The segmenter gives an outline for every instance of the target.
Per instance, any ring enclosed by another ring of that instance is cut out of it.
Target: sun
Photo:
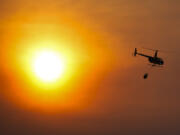
[[[43,51],[39,52],[35,58],[33,68],[34,66],[34,71],[37,77],[41,80],[45,82],[53,82],[60,78],[64,72],[65,68],[65,64],[64,64],[63,60],[57,52],[53,51]]]

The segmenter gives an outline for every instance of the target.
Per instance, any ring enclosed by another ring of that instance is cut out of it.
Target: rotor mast
[[[157,58],[158,54],[158,50],[156,50],[155,53],[154,57]]]

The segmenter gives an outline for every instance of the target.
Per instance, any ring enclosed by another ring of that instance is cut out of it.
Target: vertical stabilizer
[[[135,48],[134,55],[135,57],[137,54],[137,48]]]

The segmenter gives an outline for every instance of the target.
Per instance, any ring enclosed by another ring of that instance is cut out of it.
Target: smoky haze
[[[113,134],[115,135],[124,134],[131,135],[135,134],[150,135],[175,135],[180,134],[179,123],[180,125],[180,80],[179,82],[180,69],[180,0],[121,0],[60,0],[41,0],[37,1],[33,0],[29,1],[21,0],[0,0],[0,31],[6,30],[6,23],[12,23],[10,18],[14,18],[16,13],[23,11],[23,16],[28,16],[32,10],[38,14],[47,13],[53,9],[58,14],[67,14],[67,16],[73,12],[75,18],[82,22],[88,23],[91,28],[101,33],[110,48],[116,56],[115,65],[99,82],[97,95],[94,102],[79,112],[66,114],[62,113],[50,115],[42,114],[38,112],[27,111],[12,105],[2,94],[0,94],[0,134],[5,135],[10,135],[14,134],[23,135],[55,135],[59,134],[68,135],[74,134],[83,135],[90,135],[94,134],[105,135]],[[144,47],[168,51],[174,53],[160,53],[159,56],[165,59],[165,65],[163,69],[152,69],[147,65],[149,61],[139,56],[135,58],[131,56],[136,46],[139,51],[152,55],[153,52],[141,49]],[[8,80],[2,71],[0,71],[0,93],[8,89]],[[4,47],[3,32],[0,32],[0,49]],[[143,74],[149,72],[149,77],[146,81],[142,79]],[[4,61],[0,57],[0,65]],[[49,16],[54,16],[54,14],[49,14]]]

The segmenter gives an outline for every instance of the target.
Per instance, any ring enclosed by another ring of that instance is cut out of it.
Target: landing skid
[[[163,66],[155,64],[147,64],[153,68],[163,69]]]

